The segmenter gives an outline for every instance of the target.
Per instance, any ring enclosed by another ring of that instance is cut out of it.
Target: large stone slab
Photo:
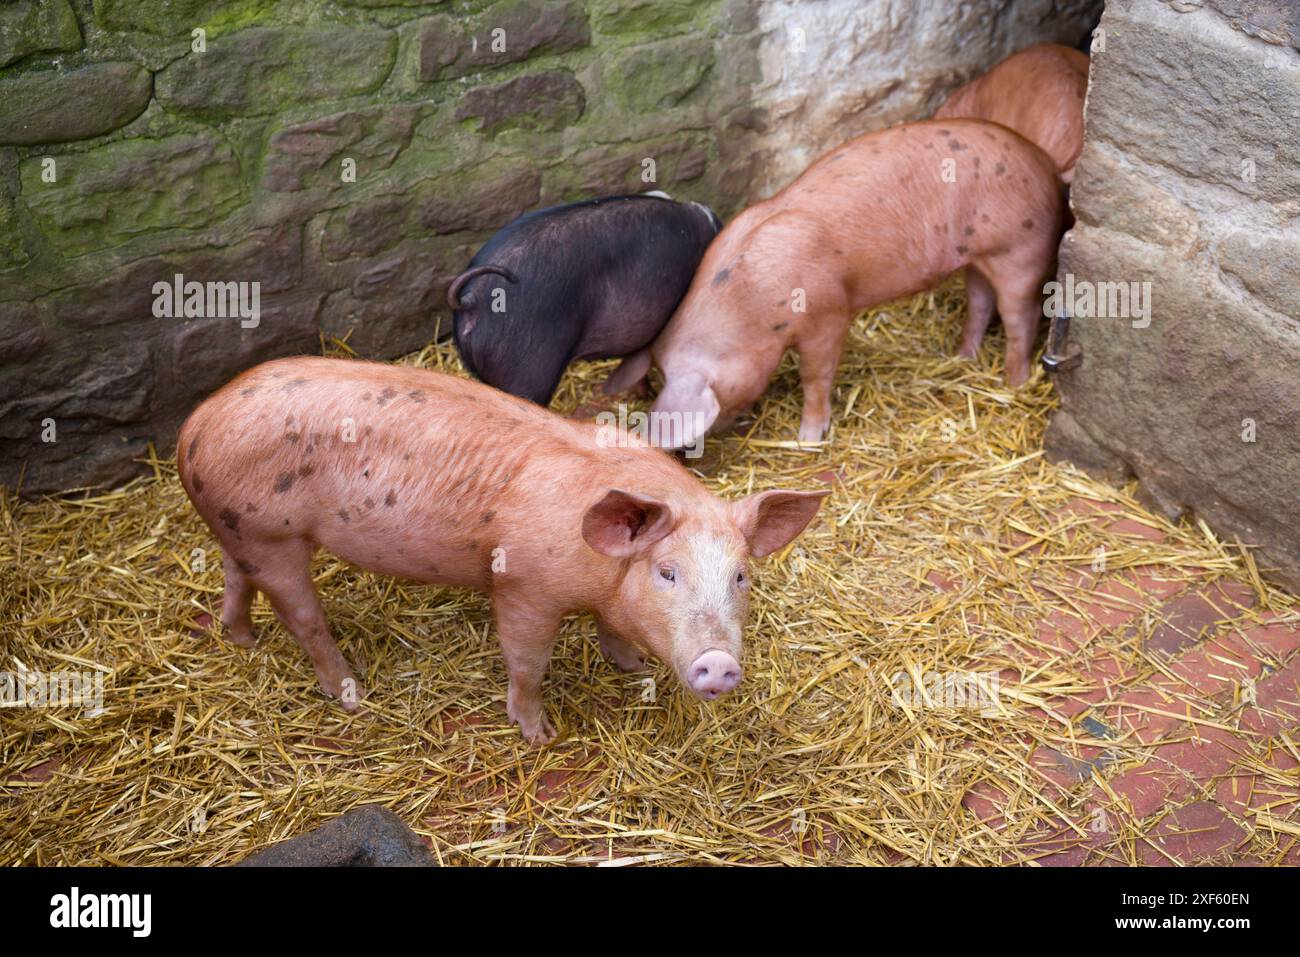
[[[395,63],[397,39],[393,31],[355,25],[323,24],[311,26],[253,27],[210,40],[204,53],[192,52],[158,73],[155,94],[167,110],[211,119],[274,112],[295,104],[346,97],[373,91],[385,81]]]
[[[0,144],[27,145],[42,143],[62,143],[101,135],[125,125],[143,112],[152,96],[153,76],[138,64],[126,62],[105,62],[70,71],[47,71],[0,78],[0,102],[5,106],[0,112]]]
[[[455,115],[457,120],[478,119],[478,131],[492,136],[506,129],[521,129],[533,131],[559,130],[575,122],[584,113],[586,101],[583,86],[569,73],[562,70],[536,74],[527,74],[496,85],[476,87],[465,93]]]
[[[522,61],[537,55],[562,52],[588,45],[590,33],[581,4],[568,1],[524,0],[520,2],[496,4],[473,18],[440,14],[421,23],[419,76],[424,81],[461,77],[485,69]]]
[[[262,187],[271,192],[294,192],[310,186],[332,189],[344,184],[343,159],[351,160],[350,174],[355,182],[389,167],[409,142],[423,108],[414,104],[395,104],[333,114],[322,118],[286,126],[271,136],[264,161]]]
[[[0,69],[32,53],[75,51],[82,47],[82,36],[76,17],[68,0],[18,0],[0,5]]]
[[[1254,545],[1253,558],[1265,574],[1300,590],[1300,543],[1294,531],[1300,511],[1295,478],[1300,468],[1300,307],[1300,231],[1296,228],[1300,126],[1286,118],[1300,116],[1300,61],[1274,28],[1287,18],[1267,20],[1268,2],[1173,6],[1153,0],[1111,0],[1102,22],[1107,50],[1094,57],[1086,118],[1086,144],[1071,191],[1078,222],[1061,244],[1059,277],[1080,284],[1145,283],[1149,315],[1076,315],[1070,332],[1084,355],[1080,367],[1056,376],[1063,403],[1048,432],[1048,452],[1115,480],[1130,471],[1140,480],[1145,499],[1170,516],[1193,511],[1224,539]],[[1228,19],[1216,11],[1231,6],[1247,19]]]
[[[35,156],[21,162],[22,197],[50,244],[69,256],[122,244],[133,237],[167,229],[193,230],[222,217],[246,199],[238,161],[230,145],[216,135],[182,134],[160,139],[132,139],[57,158],[57,182],[43,182],[41,159]]]

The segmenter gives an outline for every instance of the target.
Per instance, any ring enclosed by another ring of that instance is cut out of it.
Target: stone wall
[[[1300,9],[1290,0],[1110,0],[1101,23],[1106,50],[1094,52],[1086,117],[1086,145],[1078,165],[1071,198],[1079,221],[1062,244],[1059,279],[1087,283],[1149,283],[1149,315],[1108,307],[1103,315],[1076,314],[1071,333],[1083,350],[1083,364],[1058,378],[1064,404],[1048,431],[1049,454],[1068,457],[1115,480],[1135,472],[1151,502],[1172,516],[1192,508],[1224,539],[1260,544],[1255,560],[1294,589],[1300,586],[1300,232]]]
[[[981,0],[898,3],[887,0],[495,0],[0,0],[0,483],[32,493],[122,481],[151,442],[168,453],[180,420],[197,401],[240,370],[271,356],[319,350],[321,335],[345,339],[360,356],[389,357],[422,346],[446,318],[444,287],[494,229],[525,209],[596,194],[657,188],[709,202],[725,216],[790,179],[816,154],[862,130],[928,112],[940,95],[1012,50],[1044,38],[1079,43],[1093,25],[1100,0]],[[157,317],[155,285],[179,274],[188,282],[258,283],[260,317],[256,326],[212,314]]]

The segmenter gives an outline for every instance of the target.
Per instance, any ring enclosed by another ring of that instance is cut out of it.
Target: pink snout
[[[700,697],[711,700],[734,689],[740,682],[742,675],[741,667],[731,655],[716,649],[701,654],[691,665],[688,674],[688,683],[692,690]]]

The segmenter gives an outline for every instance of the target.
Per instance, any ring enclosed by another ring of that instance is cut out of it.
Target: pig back
[[[975,118],[999,123],[1015,131],[1048,154],[1067,183],[1083,146],[1083,111],[1087,88],[1089,62],[1087,56],[1079,51],[1056,44],[1039,44],[1014,54],[993,67],[989,72],[956,91],[936,112],[936,118]]]
[[[297,358],[267,362],[237,378],[203,403],[182,426],[177,464],[190,499],[224,546],[267,548],[292,540],[319,546],[362,568],[410,579],[488,589],[498,580],[493,558],[504,557],[513,573],[562,590],[578,565],[596,558],[579,537],[583,509],[609,486],[651,480],[655,488],[675,482],[678,466],[656,449],[600,448],[593,423],[575,423],[486,386],[441,373],[352,360]]]

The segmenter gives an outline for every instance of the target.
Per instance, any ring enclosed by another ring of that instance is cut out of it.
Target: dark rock
[[[0,144],[28,145],[42,143],[59,143],[99,136],[125,125],[143,112],[152,94],[153,78],[149,72],[135,63],[109,62],[95,64],[67,72],[52,71],[31,73],[0,79],[0,101],[6,106],[0,113]]]
[[[405,238],[412,199],[408,194],[380,196],[359,201],[341,209],[331,211],[325,216],[321,231],[321,254],[327,261],[338,261],[357,256],[371,256],[394,246]]]
[[[497,85],[473,88],[464,95],[455,115],[457,120],[480,119],[479,131],[492,136],[509,127],[537,131],[562,129],[579,119],[585,110],[585,94],[582,86],[569,72],[557,71],[546,73],[524,75]]]
[[[410,104],[397,104],[357,111],[348,111],[289,126],[275,133],[270,139],[264,164],[263,189],[286,193],[310,186],[333,188],[342,185],[342,159],[355,160],[357,181],[391,165],[401,151],[409,145],[414,127],[421,113],[421,108]]]
[[[235,866],[248,867],[389,867],[437,866],[434,856],[416,834],[392,811],[376,805],[366,805],[348,812],[313,831],[271,846],[250,856]]]
[[[535,55],[561,52],[588,45],[590,34],[580,3],[525,1],[508,4],[497,4],[471,20],[440,14],[423,22],[420,31],[420,80],[427,81],[459,77],[488,68],[521,61]]]
[[[0,6],[0,69],[32,53],[73,51],[82,48],[82,38],[78,23],[68,0],[17,0]]]
[[[358,354],[370,358],[391,358],[421,348],[436,337],[445,337],[450,331],[450,315],[445,302],[446,289],[469,257],[426,243],[408,241],[402,248],[380,258],[349,264],[339,270],[351,280],[348,286],[329,295],[322,307],[319,325],[325,334],[346,341]]]
[[[39,352],[46,342],[46,336],[39,319],[36,307],[28,303],[18,302],[14,303],[0,303],[0,366],[27,359]]]
[[[440,235],[465,230],[495,230],[536,205],[540,197],[541,174],[533,169],[519,169],[490,176],[473,176],[473,181],[466,187],[443,193],[426,204],[421,213],[421,226]]]

